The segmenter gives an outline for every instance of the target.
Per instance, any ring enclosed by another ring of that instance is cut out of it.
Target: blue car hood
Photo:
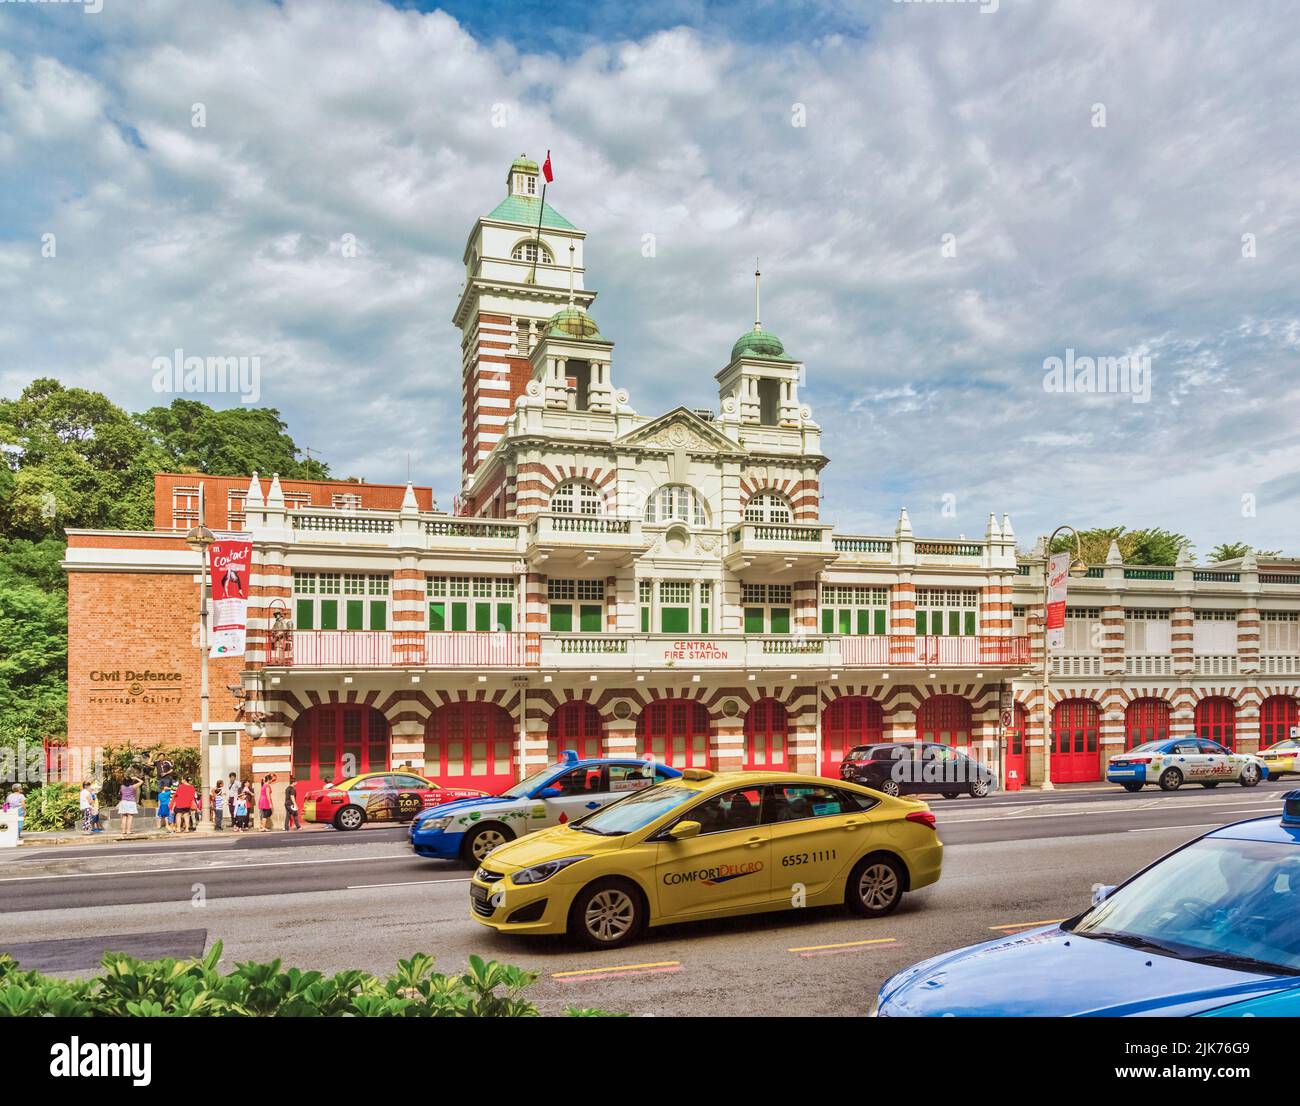
[[[440,817],[469,807],[518,802],[516,798],[505,796],[480,796],[456,800],[437,806],[426,809],[416,816],[413,823],[418,824],[433,817]]]
[[[959,950],[923,962],[887,980],[880,994],[881,1013],[895,1016],[1185,1016],[1300,985],[1296,976],[1265,976],[1180,960],[1049,927]]]

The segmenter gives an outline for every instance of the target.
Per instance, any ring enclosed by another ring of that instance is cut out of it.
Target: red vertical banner
[[[1045,614],[1046,648],[1050,650],[1063,648],[1065,643],[1065,626],[1066,604],[1070,556],[1067,552],[1051,555],[1048,562],[1047,608]]]
[[[217,540],[209,548],[209,560],[213,605],[213,616],[209,639],[210,651],[213,656],[242,656],[245,651],[248,601],[251,576],[251,543],[247,541]]]

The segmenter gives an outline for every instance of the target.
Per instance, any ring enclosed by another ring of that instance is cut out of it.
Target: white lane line
[[[462,877],[464,878],[434,879],[361,885],[349,885],[346,889],[352,890],[359,889],[369,889],[412,886],[431,884],[441,884],[461,882],[470,882],[473,877]]]
[[[411,859],[410,852],[376,857],[338,858],[214,865],[173,868],[157,868],[103,872],[56,874],[0,878],[0,883],[19,882],[29,882],[39,880],[105,878],[127,875],[156,875],[160,876],[184,872],[206,872],[227,869],[240,869],[316,865],[340,863],[356,863],[398,859]]]
[[[1085,810],[1020,816],[1013,820],[1020,821],[1081,816],[1119,816],[1124,812],[1110,809],[1101,811]],[[1280,809],[1276,806],[1258,807],[1242,807],[1239,802],[1227,805],[1203,808],[1209,813],[1221,809],[1230,813],[1270,812]],[[978,822],[998,826],[1009,819],[967,818],[945,818],[938,814],[938,822],[940,826],[962,823]]]
[[[1195,828],[1217,827],[1221,827],[1224,823],[1216,822],[1206,823],[1170,826],[1147,827],[1132,829],[1125,831],[1130,833],[1141,832],[1157,832]]]

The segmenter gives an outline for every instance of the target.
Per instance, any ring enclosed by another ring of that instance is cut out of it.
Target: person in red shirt
[[[175,812],[178,832],[192,831],[196,828],[194,824],[194,811],[196,796],[196,791],[194,786],[188,779],[182,778],[178,784],[174,793],[172,803]]]

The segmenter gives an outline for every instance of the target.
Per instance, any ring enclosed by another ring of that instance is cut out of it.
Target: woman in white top
[[[90,834],[94,831],[92,793],[90,781],[83,781],[79,794],[79,806],[81,814],[81,830],[83,834]]]

